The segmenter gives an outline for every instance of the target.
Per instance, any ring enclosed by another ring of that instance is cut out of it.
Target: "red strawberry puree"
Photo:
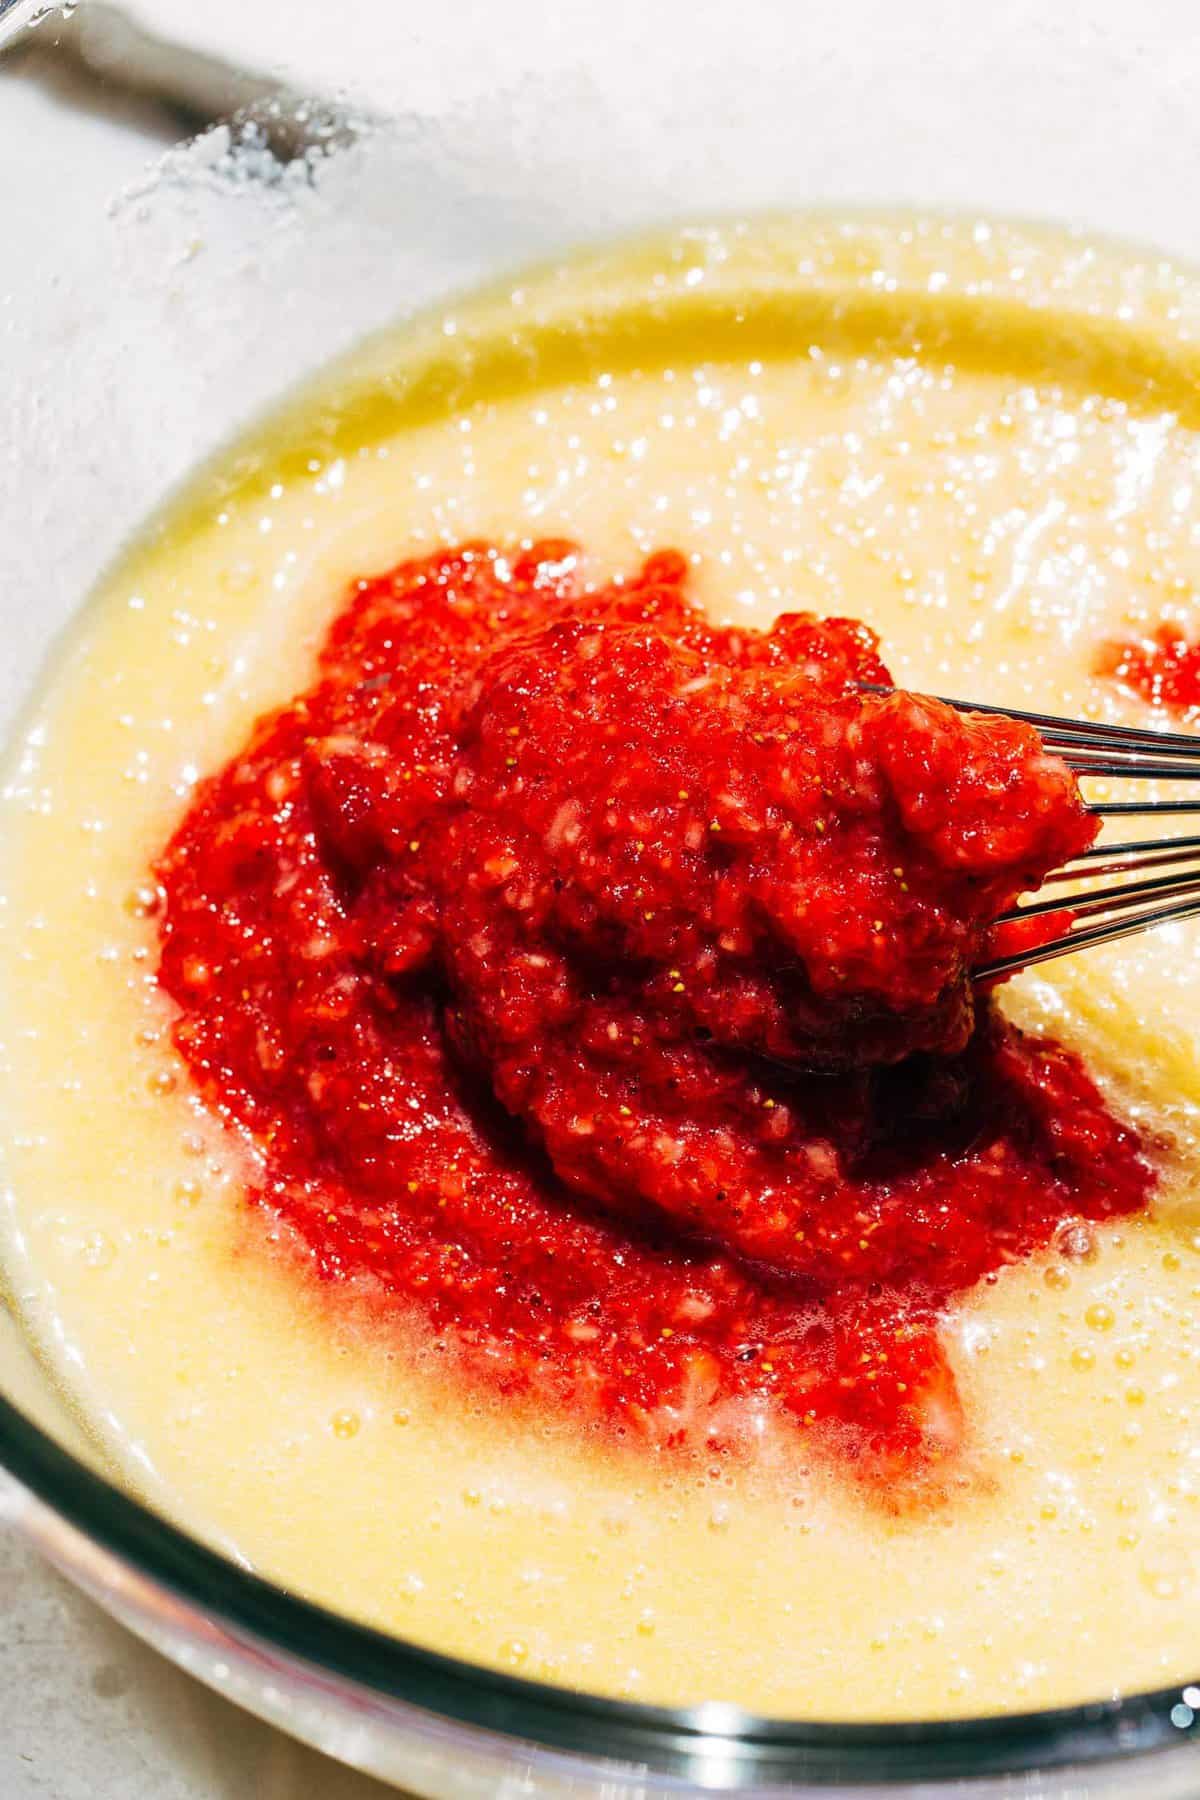
[[[1153,1181],[1134,1132],[1114,1118],[1075,1057],[1011,1028],[969,984],[1001,910],[1095,836],[1072,776],[1026,726],[860,685],[890,685],[871,632],[856,622],[786,614],[768,633],[712,626],[687,597],[684,558],[659,552],[633,577],[588,591],[572,546],[547,542],[519,555],[472,543],[355,583],[326,637],[313,687],[259,722],[244,750],[202,785],[161,859],[161,982],[179,1006],[174,1037],[203,1095],[260,1145],[266,1170],[255,1199],[291,1224],[325,1283],[364,1277],[461,1360],[465,1379],[554,1408],[582,1428],[668,1441],[730,1443],[755,1416],[818,1432],[867,1470],[922,1465],[960,1441],[961,1411],[936,1328],[950,1297],[1047,1242],[1062,1222],[1124,1214],[1145,1204]]]
[[[1194,717],[1200,710],[1200,644],[1190,640],[1179,626],[1170,622],[1161,622],[1147,636],[1120,641],[1112,641],[1101,646],[1094,663],[1096,673],[1114,679],[1153,705],[1177,714]]]

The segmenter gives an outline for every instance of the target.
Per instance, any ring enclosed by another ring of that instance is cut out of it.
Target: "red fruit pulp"
[[[1179,714],[1200,712],[1200,645],[1190,641],[1179,626],[1164,621],[1147,637],[1105,643],[1096,658],[1096,673],[1115,679],[1152,704]]]
[[[1076,1058],[1008,1027],[969,983],[1000,911],[1095,836],[1072,776],[1027,727],[893,691],[870,631],[855,622],[787,614],[768,632],[712,626],[687,597],[684,558],[659,552],[633,577],[588,590],[572,546],[550,542],[516,555],[473,543],[356,583],[328,632],[313,687],[259,722],[244,749],[200,788],[156,868],[162,889],[160,980],[179,1006],[174,1037],[203,1094],[261,1145],[266,1173],[256,1198],[292,1224],[324,1282],[364,1277],[458,1353],[467,1379],[552,1404],[587,1429],[636,1430],[657,1441],[727,1441],[751,1412],[830,1430],[844,1452],[875,1470],[927,1459],[957,1442],[962,1421],[936,1323],[950,1297],[1046,1242],[1065,1218],[1106,1218],[1144,1205],[1153,1180],[1135,1133],[1111,1114]]]

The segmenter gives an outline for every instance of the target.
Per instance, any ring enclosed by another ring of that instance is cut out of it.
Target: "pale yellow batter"
[[[290,1586],[425,1644],[569,1684],[664,1702],[720,1698],[778,1714],[883,1719],[1026,1708],[1162,1684],[1200,1669],[1200,925],[1183,926],[1022,979],[1005,1004],[1081,1049],[1116,1101],[1163,1139],[1170,1168],[1156,1219],[1098,1234],[1095,1260],[1014,1268],[972,1297],[948,1327],[976,1441],[956,1490],[941,1505],[892,1516],[791,1445],[734,1474],[607,1459],[433,1387],[391,1337],[328,1313],[270,1253],[239,1201],[239,1149],[190,1098],[155,985],[145,869],[197,776],[236,748],[253,716],[307,681],[313,649],[347,579],[444,539],[575,535],[599,578],[668,543],[695,558],[697,589],[717,613],[765,622],[784,605],[866,617],[900,680],[970,697],[1136,719],[1138,710],[1088,678],[1091,648],[1109,630],[1166,616],[1200,627],[1200,386],[1191,335],[1200,327],[1200,285],[1170,270],[1067,241],[973,225],[779,222],[686,234],[540,275],[373,346],[205,473],[108,578],[41,694],[12,758],[0,813],[0,1142],[13,1198],[3,1237],[9,1289],[23,1319],[126,1482],[185,1523]]]

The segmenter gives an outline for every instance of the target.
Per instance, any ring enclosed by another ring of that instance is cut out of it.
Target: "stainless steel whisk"
[[[995,978],[1071,953],[1200,914],[1200,836],[1165,836],[1098,844],[1046,877],[1046,886],[1116,877],[1110,884],[1067,896],[1043,898],[1013,908],[997,921],[1004,924],[1070,908],[1075,918],[1067,931],[1040,944],[999,957],[975,970],[977,980]],[[1047,749],[1059,755],[1079,778],[1200,782],[1200,735],[1109,725],[936,695],[958,711],[1009,717],[1034,726]],[[1101,818],[1200,816],[1200,799],[1088,800],[1088,810]],[[885,694],[894,690],[878,684],[861,683],[862,691]],[[1172,871],[1148,876],[1147,871]]]

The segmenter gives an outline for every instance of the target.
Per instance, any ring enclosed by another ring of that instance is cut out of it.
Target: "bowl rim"
[[[722,1701],[672,1708],[571,1690],[441,1653],[344,1616],[240,1566],[73,1456],[12,1403],[0,1395],[0,1463],[26,1491],[91,1541],[176,1598],[253,1640],[386,1703],[401,1703],[454,1724],[601,1764],[634,1763],[643,1771],[728,1790],[756,1782],[812,1780],[848,1786],[867,1781],[990,1776],[1144,1755],[1200,1738],[1200,1705],[1187,1682],[1123,1697],[1043,1710],[904,1722],[793,1720],[761,1716]]]
[[[354,1686],[366,1700],[414,1709],[435,1720],[604,1768],[635,1767],[640,1774],[725,1792],[780,1782],[835,1786],[994,1777],[1141,1757],[1200,1742],[1200,1674],[1169,1686],[1055,1708],[906,1721],[796,1719],[759,1715],[722,1700],[669,1708],[567,1688],[439,1652],[347,1616],[272,1581],[211,1546],[67,1450],[7,1397],[0,1393],[0,1468],[56,1517],[159,1589],[230,1631],[236,1639],[294,1660],[319,1677]],[[840,204],[802,209],[808,221],[894,222],[896,208]],[[989,212],[989,223],[1033,239],[1062,231],[1043,220]],[[964,230],[976,216],[965,209],[922,206],[914,216]],[[633,239],[622,232],[575,247],[596,256]],[[1129,251],[1130,238],[1089,229],[1088,243]],[[288,408],[290,393],[260,409],[259,422],[277,420]],[[466,290],[472,298],[486,299],[494,285],[485,281]],[[665,233],[657,226],[635,235],[650,243]],[[200,462],[200,479],[228,445]],[[539,259],[525,273],[551,265]],[[1168,267],[1191,266],[1172,256]],[[164,505],[178,504],[178,489]]]

